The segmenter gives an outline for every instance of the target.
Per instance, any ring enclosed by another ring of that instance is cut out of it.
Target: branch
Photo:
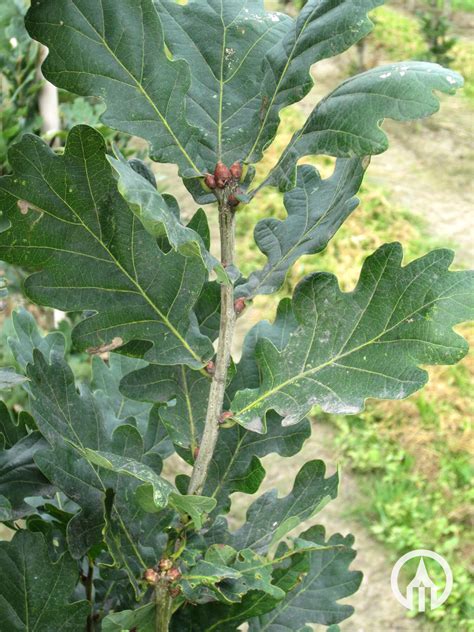
[[[172,599],[169,593],[167,582],[159,582],[155,589],[155,602],[156,606],[155,629],[156,632],[168,632],[170,619],[172,614]]]
[[[222,414],[227,375],[231,357],[231,349],[235,327],[236,315],[234,305],[234,289],[231,283],[221,285],[221,312],[219,338],[215,372],[211,385],[204,432],[188,490],[188,494],[198,494],[202,491],[219,433],[219,421]],[[221,246],[221,261],[225,269],[234,264],[235,252],[235,209],[231,207],[228,200],[233,191],[226,189],[215,191],[218,198],[219,219]]]

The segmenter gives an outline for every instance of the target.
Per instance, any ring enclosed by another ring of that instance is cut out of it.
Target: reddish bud
[[[224,411],[221,415],[219,419],[219,423],[225,423],[226,420],[233,417],[233,413],[230,411]]]
[[[212,376],[215,374],[216,367],[214,362],[212,361],[211,361],[206,365],[205,369],[208,374]]]
[[[208,188],[213,189],[217,188],[216,187],[216,178],[211,174],[207,174],[204,179],[204,181]]]
[[[169,595],[173,598],[175,598],[179,596],[181,592],[181,588],[180,586],[176,586],[174,587],[169,589]]]
[[[199,447],[196,447],[194,450],[193,455],[195,461],[199,455]]]
[[[151,585],[155,585],[158,583],[159,579],[159,574],[154,569],[150,568],[147,568],[144,573],[143,578],[147,583]]]
[[[228,198],[228,202],[229,206],[233,207],[233,208],[237,207],[240,203],[239,201],[234,194],[231,194]]]
[[[159,569],[162,571],[169,571],[173,566],[173,564],[171,560],[166,558],[162,558],[164,559],[161,559],[158,565]]]
[[[167,575],[167,579],[172,582],[178,581],[181,577],[181,571],[177,568],[172,568],[168,571]]]
[[[219,161],[216,166],[214,174],[216,182],[216,186],[219,188],[224,188],[228,181],[231,180],[232,176],[231,172],[225,164]]]
[[[244,298],[238,298],[234,303],[234,309],[236,314],[239,315],[245,310],[246,306],[246,302]]]
[[[230,167],[230,171],[232,175],[232,176],[236,181],[240,182],[242,175],[243,172],[242,165],[239,161],[237,161]]]

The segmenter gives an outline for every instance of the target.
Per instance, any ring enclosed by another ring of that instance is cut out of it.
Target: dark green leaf
[[[232,536],[232,546],[238,550],[250,548],[260,553],[265,553],[274,544],[280,541],[284,536],[303,522],[318,513],[327,502],[336,497],[339,479],[337,473],[325,479],[325,464],[321,461],[309,461],[301,469],[296,477],[293,489],[286,497],[279,499],[276,490],[269,491],[258,498],[250,507],[247,513],[245,524]]]
[[[79,570],[77,564],[69,555],[65,554],[53,565],[48,555],[45,542],[41,534],[19,531],[11,542],[0,542],[0,630],[20,632],[83,632],[90,609],[89,603],[84,601],[69,604],[69,599],[79,580]]]
[[[38,431],[34,431],[35,425],[30,416],[24,411],[20,413],[16,419],[9,412],[4,402],[0,401],[0,495],[6,500],[13,519],[18,519],[35,512],[35,508],[24,500],[28,497],[39,496],[49,496],[54,492],[54,488],[39,470],[34,461],[34,457],[37,452],[48,445]]]
[[[12,320],[15,333],[15,337],[10,337],[7,342],[11,348],[17,362],[24,371],[27,365],[33,361],[33,350],[38,349],[46,359],[50,359],[55,353],[62,357],[65,351],[66,341],[64,335],[60,332],[51,332],[44,336],[41,335],[37,324],[34,318],[25,308],[20,308],[12,313]]]
[[[192,71],[191,87],[187,97],[187,116],[189,121],[204,131],[199,139],[199,153],[210,171],[219,159],[229,165],[245,156],[253,145],[258,128],[258,120],[261,103],[260,93],[263,76],[262,59],[267,51],[281,39],[291,26],[292,22],[288,17],[281,14],[265,12],[263,0],[191,0],[183,6],[171,0],[156,0],[156,7],[164,25],[166,42],[175,58],[186,59]]]
[[[14,415],[10,413],[5,403],[0,400],[0,448],[4,447],[9,448],[18,442],[27,435],[32,430],[36,429],[34,422],[30,415],[23,410],[15,419]]]
[[[203,428],[206,414],[211,378],[196,371],[192,371],[183,366],[175,367],[169,367],[154,365],[149,366],[133,372],[126,376],[121,383],[121,391],[126,397],[138,400],[170,405],[160,407],[159,414],[173,443],[178,447],[191,451],[191,456],[199,443]]]
[[[338,601],[356,592],[362,580],[362,573],[348,569],[355,556],[355,552],[351,547],[354,539],[350,535],[345,538],[338,534],[332,536],[326,541],[323,527],[316,526],[307,531],[301,536],[307,541],[334,548],[318,550],[309,553],[309,571],[299,584],[290,590],[285,598],[279,602],[271,612],[250,621],[249,632],[262,632],[266,630],[281,630],[281,632],[299,630],[307,624],[315,624],[330,625],[344,620],[353,613],[353,606],[339,604]],[[275,585],[282,586],[286,593],[288,574],[293,575],[294,569],[284,563],[281,569],[275,573]],[[283,544],[276,555],[281,555],[286,548]]]
[[[334,174],[326,180],[322,180],[318,172],[312,167],[307,165],[299,167],[296,187],[285,195],[285,205],[288,215],[287,219],[283,221],[272,218],[261,220],[255,228],[255,240],[260,249],[268,257],[268,262],[262,270],[252,273],[247,281],[236,288],[236,297],[253,297],[259,294],[269,294],[278,290],[283,284],[287,271],[300,256],[314,254],[323,250],[342,224],[358,205],[358,199],[354,197],[360,187],[368,162],[357,158],[347,160],[343,159],[338,160]]]
[[[13,512],[12,507],[8,499],[4,496],[0,494],[0,522],[6,522],[14,520]]]
[[[238,425],[228,429],[222,429],[210,465],[204,489],[205,494],[217,499],[217,510],[229,511],[230,505],[230,495],[235,492],[256,493],[265,475],[265,471],[258,458],[273,453],[286,457],[292,456],[301,450],[303,444],[312,432],[308,420],[296,427],[282,427],[280,417],[273,413],[268,413],[272,415],[267,434],[259,435],[245,429]],[[258,387],[260,383],[259,372],[255,357],[255,348],[260,338],[270,338],[275,346],[282,349],[287,343],[289,334],[296,325],[289,299],[280,303],[276,320],[273,326],[264,320],[250,330],[245,339],[238,371],[227,390],[227,394],[230,399],[238,390]]]
[[[109,452],[124,459],[131,459],[140,463],[145,459],[143,439],[136,428],[115,418],[102,399],[96,400],[90,390],[83,385],[78,393],[72,372],[62,359],[56,355],[49,365],[37,349],[33,355],[35,363],[28,366],[30,405],[39,429],[52,448],[35,454],[35,460],[42,473],[82,509],[68,522],[67,531],[68,546],[74,558],[80,558],[105,537],[114,562],[126,569],[137,593],[141,590],[136,578],[140,576],[148,565],[156,562],[156,557],[163,546],[162,520],[171,518],[163,512],[157,516],[147,514],[138,504],[136,497],[141,482],[129,476],[120,475],[95,465],[80,456],[88,450]],[[154,459],[155,468],[160,464]]]
[[[209,251],[211,247],[211,237],[209,224],[207,216],[203,208],[199,208],[195,213],[187,225],[191,229],[197,233],[201,238],[204,244],[204,247]]]
[[[101,408],[106,412],[110,411],[114,418],[125,421],[133,417],[142,435],[146,434],[149,424],[149,418],[152,406],[146,403],[134,401],[125,397],[119,390],[120,381],[129,373],[145,367],[146,363],[142,360],[128,357],[110,352],[107,363],[97,356],[92,358],[92,379],[91,386],[96,400],[102,400]]]
[[[220,317],[221,286],[216,282],[207,282],[204,286],[195,308],[195,312],[199,323],[201,332],[213,341],[217,338],[219,333]]]
[[[279,113],[285,107],[302,99],[311,89],[313,82],[309,72],[312,65],[321,60],[341,53],[370,32],[373,25],[366,15],[369,11],[383,3],[383,0],[309,0],[291,26],[277,44],[266,53],[263,66],[264,74],[261,88],[259,116],[256,122],[258,134],[247,160],[252,163],[260,160],[263,151],[271,142],[275,136],[279,123]]]
[[[143,352],[147,360],[169,364],[184,363],[200,368],[214,353],[210,340],[200,334],[192,310],[206,279],[206,271],[198,257],[184,257],[174,251],[163,253],[141,225],[118,192],[106,155],[103,138],[93,129],[82,126],[71,130],[63,156],[58,156],[38,138],[27,136],[11,150],[10,159],[16,174],[0,180],[0,204],[7,212],[11,225],[10,229],[0,234],[0,258],[14,264],[43,270],[27,278],[25,291],[33,301],[67,311],[92,310],[97,313],[81,322],[73,331],[73,339],[80,349],[112,350],[134,340],[147,341]]]
[[[100,119],[108,126],[150,141],[153,158],[160,162],[173,162],[179,165],[182,174],[192,177],[200,174],[206,166],[201,161],[195,162],[201,132],[186,121],[185,98],[190,86],[189,66],[183,61],[172,61],[165,49],[161,24],[153,0],[71,0],[59,3],[55,0],[39,0],[34,2],[25,20],[29,34],[49,48],[49,55],[42,69],[46,78],[59,87],[80,95],[100,97],[108,107]]]
[[[407,62],[378,67],[346,80],[318,104],[301,130],[294,135],[268,179],[267,183],[280,186],[283,191],[295,185],[295,169],[298,159],[307,155],[324,154],[340,157],[367,156],[383,153],[388,147],[388,140],[380,125],[386,117],[400,121],[424,118],[439,110],[439,100],[434,91],[452,94],[463,85],[463,79],[459,74],[435,64],[423,62]]]
[[[292,456],[301,450],[302,445],[311,434],[310,424],[307,420],[297,427],[285,428],[281,426],[280,417],[274,415],[271,419],[267,434],[261,435],[247,430],[238,425],[221,431],[216,448],[213,455],[203,493],[208,496],[216,499],[218,511],[228,511],[230,507],[230,494],[235,492],[254,493],[258,490],[266,472],[258,459],[274,452],[285,457]]]
[[[253,430],[264,433],[266,411],[274,410],[283,417],[283,425],[296,424],[317,404],[326,412],[349,414],[361,411],[367,398],[402,399],[421,388],[427,382],[427,372],[419,368],[420,364],[455,364],[467,353],[467,342],[452,330],[453,326],[474,316],[473,273],[447,271],[453,259],[453,252],[445,250],[434,251],[402,268],[402,247],[398,244],[389,244],[382,247],[365,261],[357,288],[350,293],[342,293],[333,274],[317,273],[303,280],[296,290],[293,300],[293,310],[299,325],[293,329],[287,346],[280,352],[270,340],[261,339],[256,346],[256,357],[262,376],[260,388],[240,391],[233,400],[232,409],[236,421]]]
[[[8,499],[15,520],[35,512],[34,508],[25,501],[26,498],[34,496],[51,496],[55,490],[49,481],[41,472],[35,463],[34,458],[36,454],[47,447],[47,443],[42,437],[40,433],[35,431],[25,436],[7,450],[0,449],[0,494]]]

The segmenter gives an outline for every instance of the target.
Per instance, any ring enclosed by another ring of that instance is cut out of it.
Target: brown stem
[[[235,326],[236,316],[234,306],[234,288],[230,283],[221,285],[221,310],[219,339],[215,367],[215,371],[211,385],[204,431],[199,449],[199,453],[195,462],[188,491],[189,494],[197,494],[201,493],[206,479],[208,470],[217,441],[219,430],[219,420],[222,413],[227,376],[231,355],[231,349]],[[219,221],[221,245],[221,262],[225,268],[234,265],[235,251],[235,211],[227,201],[233,191],[223,190],[218,192]]]

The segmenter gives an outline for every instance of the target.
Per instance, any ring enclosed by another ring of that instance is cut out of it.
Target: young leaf
[[[187,599],[193,603],[206,603],[214,598],[224,603],[229,604],[240,602],[243,596],[250,591],[259,591],[268,595],[277,600],[281,599],[286,595],[283,591],[272,584],[272,565],[267,558],[263,558],[250,550],[243,550],[238,552],[230,546],[220,544],[210,546],[201,560],[184,571],[181,582],[183,593]]]
[[[53,565],[48,555],[44,537],[40,534],[19,530],[11,542],[0,542],[0,629],[22,632],[32,632],[39,630],[46,632],[84,632],[91,605],[86,601],[70,603],[69,599],[79,580],[79,570],[76,562],[66,553]]]
[[[160,162],[172,162],[178,164],[182,174],[189,177],[198,176],[207,167],[197,156],[197,136],[202,133],[186,121],[185,97],[190,87],[190,71],[187,63],[170,59],[164,44],[162,27],[153,0],[120,1],[112,0],[73,0],[59,4],[54,0],[41,0],[32,4],[25,21],[27,29],[31,36],[48,47],[49,55],[43,67],[45,77],[59,87],[80,95],[100,97],[108,107],[101,118],[106,125],[124,132],[144,138],[151,143],[152,158]]]
[[[309,0],[291,26],[277,44],[266,53],[263,66],[264,75],[261,88],[259,117],[256,122],[258,133],[254,144],[247,158],[248,163],[260,161],[263,152],[274,139],[279,123],[279,112],[285,107],[302,99],[311,89],[313,82],[309,72],[312,65],[321,60],[341,53],[366,35],[372,30],[373,24],[367,16],[368,12],[383,3],[383,0],[337,0]]]
[[[17,362],[24,372],[27,365],[33,362],[33,350],[38,349],[46,359],[50,359],[54,354],[58,354],[61,358],[64,355],[66,342],[64,335],[60,332],[50,332],[46,335],[42,336],[39,331],[38,326],[33,316],[25,308],[20,308],[12,313],[12,319],[15,336],[8,337],[8,344],[11,348]]]
[[[248,510],[245,524],[232,536],[232,546],[238,550],[249,548],[261,554],[266,553],[271,546],[280,540],[293,529],[319,512],[325,504],[337,496],[339,477],[335,474],[325,479],[325,464],[321,461],[308,461],[301,469],[296,477],[293,489],[286,497],[279,499],[277,491],[273,490],[265,493],[252,504]]]
[[[178,512],[185,515],[189,515],[194,524],[195,529],[198,530],[202,528],[204,517],[213,511],[216,505],[216,501],[214,499],[203,496],[191,495],[181,495],[173,492],[170,497],[170,506],[174,507]]]
[[[121,612],[117,612],[107,615],[102,622],[102,632],[121,632],[134,630],[142,632],[156,632],[156,604],[153,602],[133,610],[126,610]]]
[[[388,140],[380,125],[385,118],[403,121],[427,117],[439,110],[439,98],[434,94],[435,90],[443,93],[452,94],[463,85],[463,79],[459,74],[435,64],[423,62],[408,62],[378,67],[346,80],[316,106],[303,127],[293,137],[266,181],[267,184],[279,186],[282,191],[294,187],[296,164],[299,159],[308,155],[325,154],[338,157],[368,156],[383,153],[388,147]]]
[[[231,408],[237,421],[254,431],[265,432],[265,413],[271,409],[282,415],[284,425],[296,424],[317,404],[326,412],[349,414],[361,411],[366,398],[401,399],[421,388],[427,382],[427,372],[417,367],[421,364],[454,364],[467,353],[467,342],[451,330],[454,325],[473,317],[473,273],[448,271],[454,253],[446,250],[434,251],[402,268],[402,247],[398,244],[389,244],[382,247],[365,261],[357,288],[351,293],[341,293],[334,275],[320,273],[309,276],[297,287],[293,300],[293,310],[299,325],[293,329],[287,346],[280,352],[270,340],[261,339],[256,346],[256,358],[262,377],[260,388],[240,391],[235,397]]]
[[[70,132],[63,157],[59,156],[38,138],[27,136],[11,150],[10,157],[15,175],[0,179],[0,205],[6,209],[11,225],[10,229],[0,234],[0,258],[13,264],[43,270],[27,278],[25,291],[33,301],[65,310],[95,310],[95,314],[78,324],[73,331],[73,339],[80,349],[112,350],[134,340],[146,341],[144,355],[147,360],[170,364],[183,363],[199,368],[214,354],[211,342],[200,334],[192,310],[206,279],[206,271],[199,258],[182,256],[172,251],[165,254],[157,246],[152,236],[148,235],[120,195],[107,160],[103,137],[91,128],[79,125]]]
[[[121,194],[149,233],[156,238],[166,237],[172,247],[184,256],[191,257],[195,256],[200,257],[205,267],[210,273],[214,268],[222,282],[227,278],[221,265],[207,250],[201,237],[192,228],[183,226],[169,204],[169,196],[166,200],[151,183],[133,170],[125,160],[119,160],[109,157],[109,161],[118,176],[118,187]],[[173,197],[171,202],[177,204]]]
[[[19,374],[13,369],[8,368],[6,369],[0,369],[0,390],[7,390],[21,384],[26,381],[25,376]]]
[[[263,0],[191,0],[183,6],[171,0],[157,0],[156,6],[164,27],[166,42],[175,58],[187,60],[192,72],[192,82],[187,98],[187,116],[190,123],[205,131],[199,139],[199,154],[210,168],[219,160],[229,165],[245,156],[254,143],[261,104],[260,88],[263,77],[262,59],[266,52],[285,36],[292,24],[292,20],[283,14],[265,12]]]
[[[300,256],[314,254],[323,250],[342,224],[358,205],[358,200],[355,196],[360,187],[368,161],[355,158],[350,160],[342,159],[337,161],[334,174],[326,180],[322,180],[317,170],[308,165],[298,167],[297,186],[285,195],[285,205],[288,215],[287,219],[283,221],[272,218],[261,220],[255,228],[255,240],[260,249],[268,257],[268,262],[263,269],[252,273],[246,282],[236,287],[236,296],[249,298],[261,294],[270,294],[280,289],[283,284],[287,271]]]
[[[302,540],[298,540],[293,548],[281,547],[273,559],[258,556],[252,557],[249,550],[240,552],[244,554],[240,564],[242,571],[242,577],[218,585],[222,597],[227,596],[229,602],[192,605],[184,604],[173,618],[171,628],[173,632],[183,631],[222,632],[237,631],[242,623],[273,610],[283,597],[298,584],[310,569],[309,553],[315,550],[319,553],[344,549],[343,545],[337,544],[325,546],[320,544]],[[230,556],[233,550],[230,546],[217,545],[214,550],[226,561],[226,556]],[[281,577],[280,567],[285,568],[285,576]],[[279,586],[275,585],[274,580],[278,576]],[[203,599],[207,595],[203,590]],[[250,586],[258,587],[254,589],[249,589]],[[256,576],[250,577],[254,572]]]
[[[282,587],[287,593],[286,598],[275,604],[275,608],[270,612],[250,621],[249,632],[261,632],[272,629],[291,632],[298,630],[311,623],[316,624],[329,625],[340,622],[350,616],[354,610],[352,606],[339,604],[338,601],[356,592],[362,580],[362,573],[349,570],[349,566],[355,557],[355,552],[351,547],[355,538],[349,535],[345,538],[338,534],[331,536],[326,543],[324,528],[317,526],[311,528],[301,536],[304,540],[333,548],[317,550],[309,553],[309,571],[295,587],[287,591],[288,573],[292,582],[293,569],[285,564],[275,574],[275,584]],[[283,544],[276,555],[282,555],[286,548]]]

